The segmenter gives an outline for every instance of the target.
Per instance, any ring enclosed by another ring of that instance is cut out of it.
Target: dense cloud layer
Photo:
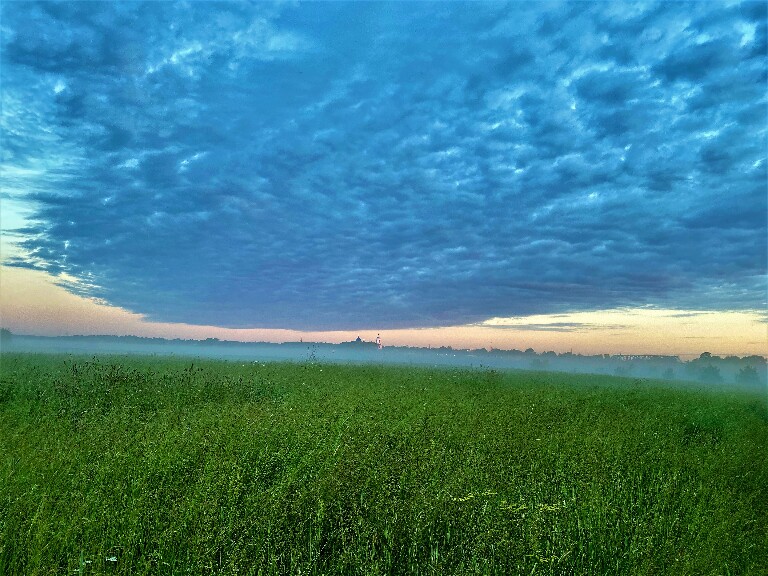
[[[2,87],[6,194],[35,202],[35,219],[24,231],[26,256],[6,263],[48,270],[76,289],[159,320],[238,327],[339,328],[456,325],[493,317],[641,305],[704,309],[764,309],[766,283],[766,7],[765,2],[628,4],[350,3],[284,5],[72,2],[2,4]]]

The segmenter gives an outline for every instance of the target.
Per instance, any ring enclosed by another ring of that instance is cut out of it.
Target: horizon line
[[[614,357],[679,358],[688,357],[701,358],[704,354],[708,354],[712,357],[721,359],[734,358],[742,359],[749,358],[761,358],[768,361],[768,357],[758,354],[746,354],[742,356],[730,353],[720,353],[705,351],[698,353],[677,353],[657,354],[625,352],[621,353],[602,353],[586,354],[572,351],[558,352],[551,350],[537,351],[531,347],[525,349],[513,348],[482,347],[476,348],[458,348],[444,344],[439,346],[389,345],[383,345],[382,348],[401,348],[431,350],[447,349],[452,351],[471,352],[483,350],[489,353],[494,351],[505,352],[518,352],[525,354],[531,349],[535,355],[543,355],[553,353],[559,356],[602,357],[616,358]],[[69,334],[49,335],[16,333],[6,328],[0,328],[9,333],[12,337],[53,339],[60,338],[132,338],[144,340],[156,340],[171,342],[205,343],[210,341],[220,344],[268,344],[272,345],[295,344],[309,345],[318,344],[333,346],[356,343],[356,340],[336,342],[301,340],[297,341],[291,340],[280,341],[260,340],[224,340],[214,337],[209,337],[204,339],[184,338],[168,338],[160,336],[141,336],[133,334]],[[359,343],[376,344],[376,342],[361,339]]]

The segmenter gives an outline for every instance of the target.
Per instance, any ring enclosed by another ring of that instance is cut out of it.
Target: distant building
[[[375,347],[376,343],[371,341],[367,341],[363,340],[359,335],[356,339],[346,342],[340,343],[341,346],[349,346],[355,349],[361,350],[365,349],[369,349]]]

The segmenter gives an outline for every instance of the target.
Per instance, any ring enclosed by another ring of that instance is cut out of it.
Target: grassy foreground
[[[765,395],[703,390],[598,376],[365,366],[242,363],[152,358],[88,358],[5,354],[0,359],[0,574],[702,574],[768,574],[768,408]]]

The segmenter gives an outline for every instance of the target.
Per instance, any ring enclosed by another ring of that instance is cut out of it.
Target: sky
[[[0,95],[2,106],[0,321],[14,331],[39,334],[108,333],[267,340],[372,338],[380,332],[392,343],[574,350],[605,352],[693,353],[699,349],[747,354],[768,351],[767,294],[768,286],[768,8],[764,1],[687,3],[559,2],[337,2],[307,3],[191,2],[5,2],[0,5]]]

